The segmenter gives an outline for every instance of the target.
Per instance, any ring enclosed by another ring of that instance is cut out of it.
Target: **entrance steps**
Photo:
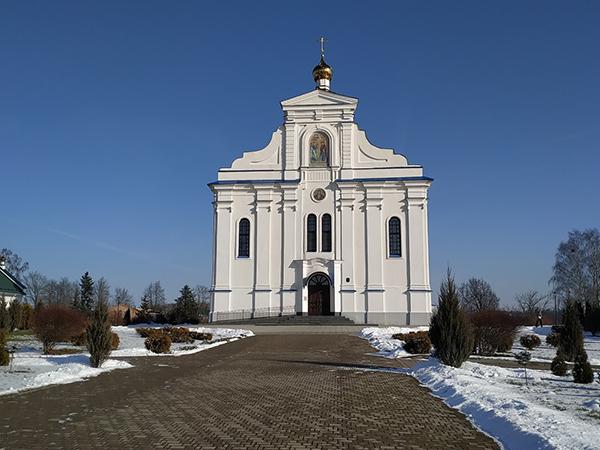
[[[355,322],[346,317],[337,315],[317,316],[287,315],[289,316],[256,318],[252,319],[234,320],[230,320],[214,322],[214,324],[243,324],[263,326],[280,326],[278,325],[292,326],[296,325],[301,326],[348,326],[355,325]]]

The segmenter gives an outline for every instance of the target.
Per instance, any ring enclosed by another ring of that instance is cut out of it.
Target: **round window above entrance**
[[[312,196],[313,200],[318,202],[323,200],[326,196],[326,194],[325,190],[321,188],[318,188],[312,191]]]

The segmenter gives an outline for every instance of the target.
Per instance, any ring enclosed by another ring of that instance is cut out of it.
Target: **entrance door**
[[[330,286],[331,288],[329,277],[322,273],[316,273],[309,278],[308,285],[308,315],[331,315],[330,294]]]

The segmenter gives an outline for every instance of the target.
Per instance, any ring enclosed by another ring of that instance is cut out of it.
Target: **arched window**
[[[389,230],[388,234],[389,244],[389,256],[396,257],[401,257],[401,242],[400,219],[397,217],[391,217],[388,224]]]
[[[332,252],[332,229],[331,214],[324,214],[322,217],[321,227],[322,239],[321,245],[322,247],[322,252]]]
[[[307,218],[307,252],[317,252],[317,220],[315,214],[309,214]]]
[[[238,232],[239,236],[238,247],[238,257],[246,258],[250,256],[250,223],[248,219],[244,218],[239,221],[239,228]]]
[[[310,162],[310,166],[320,167],[324,167],[329,165],[329,157],[330,151],[329,140],[327,136],[323,133],[319,132],[315,132],[310,138],[309,143]]]

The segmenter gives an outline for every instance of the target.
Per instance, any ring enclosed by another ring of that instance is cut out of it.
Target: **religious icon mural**
[[[327,136],[319,132],[315,132],[311,137],[309,142],[310,152],[310,166],[324,166],[328,165],[329,161],[329,142]]]

